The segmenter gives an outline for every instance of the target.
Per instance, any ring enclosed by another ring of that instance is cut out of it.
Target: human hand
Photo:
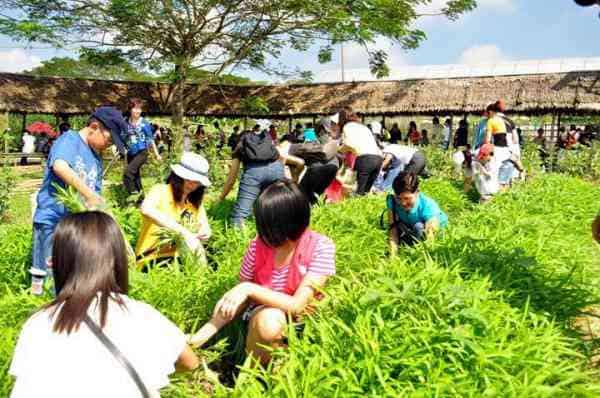
[[[191,251],[195,252],[198,248],[200,244],[200,240],[192,233],[188,231],[186,231],[183,235],[184,240],[187,246]]]
[[[86,208],[89,209],[93,209],[101,207],[105,204],[103,200],[100,196],[96,195],[95,195],[91,197],[86,199],[85,204]]]
[[[202,229],[196,236],[196,238],[201,241],[206,241],[211,238],[212,233],[210,229]]]
[[[162,162],[163,159],[161,155],[159,154],[156,155],[156,159],[158,162]]]
[[[226,293],[219,301],[215,307],[213,317],[221,316],[223,318],[229,321],[233,319],[241,306],[248,299],[251,283],[243,282]]]

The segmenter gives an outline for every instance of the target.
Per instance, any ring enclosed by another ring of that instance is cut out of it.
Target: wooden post
[[[312,121],[313,127],[316,126],[316,116],[313,115],[312,117]]]
[[[290,133],[291,134],[293,130],[293,119],[294,118],[290,117],[288,119],[288,133]]]
[[[384,115],[382,115],[382,121],[381,119],[382,128],[384,128],[385,130],[386,126],[386,116]]]
[[[26,124],[26,115],[28,114],[24,113],[22,115],[22,125],[21,134],[24,130],[25,132]]]

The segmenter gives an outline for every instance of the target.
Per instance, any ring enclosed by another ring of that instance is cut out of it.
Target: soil
[[[582,310],[582,314],[575,318],[573,325],[576,330],[581,334],[581,337],[585,342],[590,344],[591,349],[590,366],[596,368],[600,367],[600,306],[596,305],[587,307]]]

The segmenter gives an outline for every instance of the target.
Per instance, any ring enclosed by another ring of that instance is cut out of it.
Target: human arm
[[[162,161],[162,157],[159,152],[156,143],[153,141],[150,146],[155,156],[155,157],[158,161]]]
[[[175,364],[175,368],[177,372],[181,372],[190,371],[196,369],[199,365],[199,360],[197,356],[188,344],[186,344],[183,351],[178,358]]]
[[[381,167],[383,170],[387,169],[391,162],[394,156],[388,153],[385,153],[384,155],[384,159]]]
[[[94,190],[87,186],[85,182],[80,178],[78,176],[65,160],[58,159],[53,162],[52,170],[56,176],[62,180],[66,185],[71,186],[83,197],[88,208],[94,207],[102,204],[103,200]]]
[[[427,239],[431,239],[440,228],[440,224],[439,219],[438,217],[434,217],[432,218],[426,222],[425,227],[425,232]]]
[[[234,185],[236,181],[239,172],[241,160],[237,158],[233,158],[231,162],[228,176],[223,188],[223,190],[220,196],[219,200],[224,200],[230,192]]]
[[[397,255],[398,247],[398,240],[397,231],[395,227],[391,227],[392,228],[389,228],[389,236],[390,254],[393,258]],[[392,210],[388,209],[387,214],[388,212],[388,225],[392,226],[394,222],[393,217]]]

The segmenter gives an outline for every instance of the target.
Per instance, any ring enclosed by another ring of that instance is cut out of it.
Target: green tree
[[[314,45],[320,45],[319,62],[331,61],[334,45],[343,42],[357,42],[365,46],[368,52],[372,72],[379,77],[387,76],[387,54],[380,50],[371,50],[377,38],[385,37],[406,49],[416,48],[425,38],[425,33],[413,24],[421,16],[420,7],[431,4],[433,0],[3,0],[5,12],[0,13],[0,32],[18,40],[49,43],[57,47],[76,45],[84,48],[88,57],[93,55],[107,59],[125,59],[154,71],[169,71],[175,94],[172,106],[174,125],[181,126],[186,106],[184,87],[193,68],[209,71],[211,76],[203,83],[207,84],[217,81],[217,77],[238,68],[250,68],[289,77],[298,71],[270,62],[278,57],[285,48],[305,50]],[[453,19],[476,6],[476,0],[447,0],[439,13]]]
[[[141,72],[128,62],[121,62],[112,64],[99,65],[82,58],[77,59],[66,57],[55,57],[45,61],[42,61],[42,65],[34,68],[25,73],[40,76],[56,76],[74,78],[83,78],[100,79],[119,80],[142,81],[155,80],[156,77],[148,73]]]

